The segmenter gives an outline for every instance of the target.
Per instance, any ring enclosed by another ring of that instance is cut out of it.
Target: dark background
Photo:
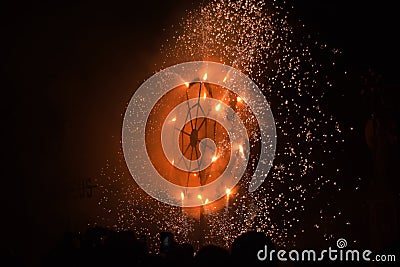
[[[171,25],[183,16],[185,10],[198,5],[187,1],[143,1],[75,3],[68,1],[39,1],[1,3],[1,46],[0,59],[3,77],[1,86],[2,150],[2,185],[1,193],[4,205],[1,211],[3,224],[1,242],[3,247],[11,251],[26,262],[36,262],[66,229],[74,229],[74,221],[81,215],[84,226],[87,216],[85,208],[74,205],[69,196],[75,185],[75,179],[94,176],[120,146],[120,131],[124,109],[131,96],[133,89],[137,87],[156,70],[160,55],[160,47],[171,34]],[[381,116],[398,123],[400,81],[398,64],[399,60],[398,15],[395,1],[313,1],[294,1],[290,19],[296,24],[300,19],[306,26],[306,34],[311,33],[316,39],[342,51],[339,61],[342,70],[346,70],[349,75],[334,74],[336,91],[331,96],[331,112],[347,125],[355,126],[355,130],[345,148],[344,162],[349,173],[360,174],[371,173],[373,162],[366,144],[364,127],[373,110],[368,92],[373,88],[378,88],[380,101],[379,108]],[[398,175],[392,166],[399,163],[398,155],[391,150],[398,148],[398,141],[385,156],[388,179],[383,181],[395,197],[391,204],[398,206]],[[374,179],[372,174],[370,180],[364,183],[365,195]],[[368,220],[358,216],[357,205],[352,205],[358,221]],[[398,235],[398,224],[389,235]],[[366,226],[359,231],[371,232]],[[398,127],[392,134],[398,137]],[[354,203],[365,201],[366,197]]]

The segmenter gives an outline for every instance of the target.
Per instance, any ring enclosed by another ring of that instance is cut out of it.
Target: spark
[[[226,194],[229,198],[230,193],[231,195],[231,190],[232,189],[228,188],[226,190]]]
[[[215,154],[212,158],[212,162],[215,162],[218,158]]]
[[[242,145],[240,145],[238,146],[239,152],[243,155],[244,154],[244,150]]]
[[[217,112],[220,111],[221,107],[221,104],[217,104],[215,108],[215,109]]]
[[[203,79],[204,81],[207,80],[208,75],[207,74],[206,72],[203,76]]]

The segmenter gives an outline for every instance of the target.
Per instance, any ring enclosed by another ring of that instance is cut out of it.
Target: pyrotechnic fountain
[[[260,138],[259,125],[252,118],[261,110],[251,110],[243,98],[226,88],[208,83],[206,72],[198,82],[185,81],[162,98],[151,112],[146,127],[146,144],[151,160],[165,179],[179,185],[190,187],[208,184],[221,173],[229,160],[228,156],[232,148],[225,145],[230,141],[223,128],[217,123],[208,119],[191,120],[182,127],[179,139],[182,153],[188,160],[196,160],[199,156],[198,141],[204,138],[212,138],[217,145],[217,151],[212,155],[210,168],[199,171],[191,171],[191,165],[186,173],[176,167],[180,159],[173,159],[172,163],[159,153],[161,145],[161,124],[176,105],[190,99],[198,99],[199,103],[207,98],[218,99],[235,111],[245,124],[250,141],[250,159],[243,178],[235,188],[226,188],[225,197],[212,203],[201,195],[197,197],[204,204],[197,208],[184,208],[169,206],[151,198],[138,188],[130,178],[121,154],[120,166],[106,166],[101,175],[107,183],[102,184],[104,195],[99,205],[117,219],[108,225],[117,229],[134,229],[137,233],[155,236],[160,230],[175,232],[178,241],[185,241],[196,245],[200,242],[229,246],[233,239],[243,232],[252,229],[266,232],[277,244],[284,245],[295,242],[296,232],[305,231],[301,223],[308,204],[318,192],[328,187],[333,191],[341,190],[333,181],[334,177],[324,175],[327,171],[326,162],[332,155],[333,147],[342,144],[341,128],[334,118],[324,111],[320,103],[331,84],[326,75],[321,75],[321,67],[312,57],[312,49],[321,49],[328,53],[333,53],[318,43],[312,42],[309,37],[302,37],[300,41],[287,20],[288,13],[287,7],[274,4],[267,6],[263,1],[214,1],[188,13],[180,25],[180,30],[163,48],[165,65],[200,60],[214,61],[234,67],[247,75],[260,87],[271,106],[276,121],[278,140],[275,162],[265,182],[258,190],[251,193],[247,191],[249,180],[257,164],[260,151]],[[182,207],[188,198],[183,190],[176,198]],[[196,220],[200,220],[202,234],[196,233]],[[238,153],[244,153],[244,147],[237,146]],[[321,224],[324,217],[324,209],[321,205]],[[107,219],[100,216],[100,223],[107,223]],[[336,238],[330,233],[323,233],[328,238]],[[215,111],[220,112],[221,106],[215,105]],[[152,239],[154,249],[158,243]],[[171,124],[178,119],[172,116]]]

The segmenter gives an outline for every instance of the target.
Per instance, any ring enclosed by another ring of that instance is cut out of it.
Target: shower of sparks
[[[242,179],[234,191],[229,190],[230,202],[228,212],[224,209],[213,212],[212,203],[205,207],[207,227],[204,233],[205,242],[229,247],[237,236],[248,230],[254,230],[266,232],[276,244],[282,246],[295,245],[296,238],[300,233],[316,231],[327,239],[337,238],[331,232],[327,232],[319,225],[328,224],[342,216],[341,210],[335,210],[330,200],[317,201],[319,192],[328,191],[332,194],[341,190],[339,184],[335,182],[335,175],[339,175],[339,168],[333,175],[332,168],[337,169],[332,160],[344,141],[341,127],[334,117],[329,115],[321,103],[326,93],[332,86],[325,67],[314,58],[314,53],[321,53],[333,56],[339,52],[317,42],[309,36],[302,36],[301,28],[291,27],[288,22],[290,7],[274,2],[268,5],[261,1],[248,0],[243,1],[215,0],[210,3],[188,12],[172,38],[163,48],[165,64],[171,65],[177,63],[195,60],[208,60],[220,62],[234,67],[245,73],[257,83],[270,103],[276,121],[278,142],[274,164],[263,186],[253,193],[248,193],[246,179]],[[150,243],[152,251],[157,251],[158,238],[157,233],[161,231],[170,231],[175,233],[178,242],[189,242],[196,246],[196,220],[189,216],[180,208],[169,206],[154,200],[139,189],[132,180],[122,159],[119,167],[106,166],[102,174],[105,182],[102,186],[103,196],[99,203],[104,210],[105,216],[100,216],[97,223],[118,229],[131,229],[140,234],[146,234],[151,238]],[[319,214],[313,223],[303,223],[308,207],[319,210]],[[246,101],[238,96],[237,102]],[[206,72],[202,80],[208,79]],[[238,148],[243,154],[243,146]],[[217,156],[213,156],[213,161],[217,160]],[[180,197],[184,202],[184,193]],[[202,202],[202,195],[197,197]],[[189,88],[189,82],[184,83]],[[216,106],[217,111],[222,107]],[[254,165],[258,162],[250,161]]]

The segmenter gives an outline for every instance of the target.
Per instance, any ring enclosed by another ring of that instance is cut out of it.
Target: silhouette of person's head
[[[170,249],[167,254],[167,263],[172,266],[192,266],[193,264],[193,260],[194,250],[193,246],[187,243],[183,243],[185,244],[176,244],[170,248]]]
[[[217,246],[213,245],[207,245],[199,250],[195,257],[195,266],[229,266],[231,262],[229,253],[227,250]]]
[[[253,232],[247,232],[243,234],[236,238],[231,247],[232,262],[239,264],[245,264],[251,266],[256,266],[270,264],[270,265],[273,263],[266,261],[259,261],[257,257],[258,251],[263,250],[266,244],[269,251],[276,248],[270,238],[265,235],[264,233],[251,231]]]

